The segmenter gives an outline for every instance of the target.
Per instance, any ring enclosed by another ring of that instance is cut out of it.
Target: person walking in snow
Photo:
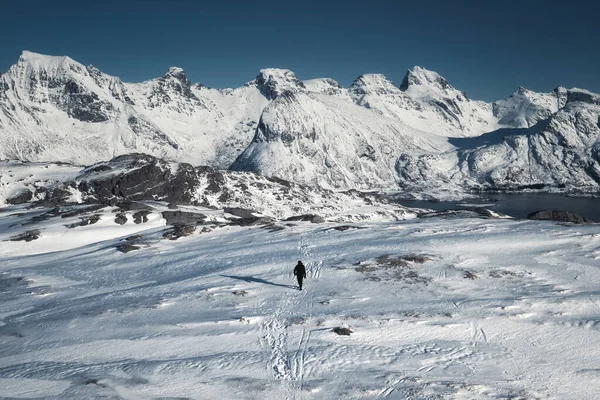
[[[305,267],[301,261],[298,261],[298,263],[295,267],[293,271],[293,272],[297,279],[300,291],[301,289],[302,291],[302,283],[304,278],[306,278],[306,272]]]

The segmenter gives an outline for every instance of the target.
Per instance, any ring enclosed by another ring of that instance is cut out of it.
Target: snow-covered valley
[[[173,241],[163,236],[170,228],[160,212],[147,213],[145,222],[134,222],[133,211],[126,213],[126,222],[117,225],[112,206],[93,211],[100,217],[95,223],[78,225],[81,215],[35,219],[48,208],[3,207],[0,216],[0,384],[2,398],[36,398],[211,399],[234,398],[293,399],[370,398],[425,399],[592,399],[599,390],[600,320],[600,227],[596,225],[560,225],[553,222],[473,218],[417,218],[408,212],[399,222],[384,219],[350,223],[289,221],[257,226],[226,225],[223,210],[181,206],[181,210],[207,215],[203,229]],[[297,290],[291,271],[298,259],[306,263],[308,274],[303,291]],[[11,241],[19,232],[36,228],[41,234],[37,241]],[[136,244],[137,251],[123,252],[116,249],[128,242]],[[350,329],[348,337],[331,331],[337,327]]]

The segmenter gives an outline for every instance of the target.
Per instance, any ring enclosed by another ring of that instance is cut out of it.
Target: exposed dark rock
[[[62,219],[63,218],[67,218],[72,217],[83,214],[92,212],[104,208],[104,205],[99,204],[101,205],[93,205],[89,207],[78,208],[74,210],[64,212],[60,213]]]
[[[208,185],[205,190],[209,193],[217,193],[221,191],[225,183],[225,179],[223,174],[221,172],[212,170],[207,172],[206,177],[208,181]]]
[[[60,212],[58,207],[56,207],[51,210],[43,213],[39,215],[34,216],[25,222],[21,224],[22,226],[31,225],[47,220],[58,215]]]
[[[432,277],[422,276],[415,271],[415,263],[423,263],[431,260],[430,256],[414,254],[410,254],[395,257],[388,255],[379,256],[374,260],[369,260],[358,263],[354,270],[367,275],[366,279],[372,281],[391,280],[400,281],[405,284],[410,284],[427,285],[432,281]]]
[[[326,220],[322,217],[318,215],[312,214],[305,214],[303,215],[293,216],[286,219],[283,221],[308,221],[314,223],[324,223],[325,221]]]
[[[147,214],[148,215],[152,212],[148,210],[142,210],[144,211],[139,211],[133,214],[134,223],[139,224],[148,222]]]
[[[39,187],[37,192],[44,195],[44,200],[35,203],[41,205],[47,205],[51,206],[55,205],[68,204],[71,202],[69,200],[73,194],[68,190],[62,187],[53,187],[49,188]]]
[[[92,216],[80,217],[80,222],[75,223],[68,225],[64,225],[68,228],[72,228],[94,224],[98,222],[100,218],[100,214],[96,214]]]
[[[141,247],[134,245],[130,243],[124,243],[117,246],[117,250],[123,253],[128,253],[128,252],[137,250],[141,249]]]
[[[167,222],[167,225],[197,225],[201,224],[206,221],[207,216],[203,214],[199,213],[186,212],[180,211],[163,211],[162,214],[163,218],[165,218]]]
[[[133,131],[141,137],[145,137],[151,140],[155,143],[171,147],[175,149],[179,149],[179,145],[157,127],[149,122],[131,115],[128,119],[128,124]]]
[[[30,242],[30,241],[38,239],[41,235],[39,230],[32,230],[13,236],[8,239],[10,241],[23,241]]]
[[[600,96],[586,91],[576,90],[568,90],[567,93],[567,102],[582,102],[590,104],[600,105]]]
[[[431,256],[420,254],[409,254],[401,257],[403,260],[414,263],[418,263],[421,264],[432,260]]]
[[[118,205],[120,211],[150,211],[154,208],[143,203],[127,201],[122,201],[124,202],[119,202]]]
[[[553,210],[544,210],[538,211],[528,214],[527,218],[531,220],[547,220],[563,222],[569,222],[578,224],[592,222],[584,217],[572,212],[567,211]]]
[[[68,115],[83,122],[90,122],[94,123],[107,121],[109,118],[107,112],[113,110],[113,106],[107,102],[101,101],[96,93],[92,92],[88,92],[73,81],[68,81],[64,86],[64,96],[57,98],[56,102],[64,108]]]
[[[13,205],[26,203],[30,201],[33,197],[33,192],[26,188],[22,188],[18,193],[11,197],[6,199],[6,202]]]
[[[281,76],[273,76],[267,71],[262,71],[256,78],[256,82],[261,93],[271,101],[286,91],[282,89],[282,84],[291,83],[293,87],[302,88],[306,88],[302,81],[298,80],[294,73],[290,71],[282,71]],[[279,78],[282,81],[278,81]]]
[[[105,164],[100,164],[102,165],[98,165],[90,169],[90,172],[102,172],[111,170],[113,169],[109,166]]]
[[[349,225],[341,225],[331,228],[335,230],[342,231],[360,229],[367,229],[364,227],[355,226]]]
[[[464,271],[463,278],[473,280],[475,280],[479,278],[478,276],[470,271]]]
[[[355,227],[347,225],[340,225],[342,226],[337,226],[332,229],[334,229],[340,231],[345,231],[351,229],[355,229]]]
[[[164,233],[162,237],[172,240],[177,240],[178,238],[188,236],[195,232],[197,226],[187,225],[174,225],[173,228]]]
[[[269,217],[247,217],[249,218],[244,218],[230,219],[231,223],[231,225],[244,226],[248,226],[261,225],[270,224],[274,222],[274,219]]]
[[[291,188],[292,187],[292,183],[289,181],[273,176],[269,176],[264,178],[268,180],[268,181],[279,184],[287,188]]]
[[[349,336],[349,335],[354,332],[352,331],[348,328],[342,327],[336,327],[332,329],[332,331],[339,335],[345,335]]]
[[[225,207],[224,210],[225,213],[233,215],[242,218],[254,218],[256,213],[255,211],[247,209],[230,207]]]
[[[261,228],[268,230],[268,232],[275,232],[287,229],[285,227],[285,226],[278,225],[273,223],[265,225]]]
[[[127,221],[127,216],[123,213],[119,213],[115,215],[115,220],[114,218],[115,223],[119,224],[120,225],[124,225]]]
[[[198,175],[194,167],[184,163],[179,164],[177,171],[173,174],[168,163],[151,156],[142,154],[130,154],[117,157],[110,161],[109,165],[118,165],[123,172],[112,174],[98,174],[93,171],[93,167],[84,171],[77,188],[87,197],[106,204],[115,198],[131,201],[153,200],[164,201],[180,204],[192,204],[193,189],[199,185]]]

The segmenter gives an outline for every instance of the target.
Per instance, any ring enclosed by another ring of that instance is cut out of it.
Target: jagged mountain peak
[[[19,58],[18,62],[9,69],[9,74],[18,79],[30,79],[32,74],[42,74],[46,77],[57,76],[72,75],[73,73],[86,75],[86,67],[82,64],[74,60],[67,56],[51,56],[32,52],[24,50]]]
[[[288,91],[299,91],[306,90],[304,83],[297,78],[294,72],[288,69],[270,68],[265,69],[261,69],[255,80],[256,84],[263,94],[266,97],[270,100],[274,99],[282,93]]]
[[[407,71],[400,86],[400,90],[406,91],[415,86],[427,86],[439,89],[445,91],[450,89],[454,89],[448,82],[447,80],[436,72],[424,68],[419,66],[415,66]]]
[[[378,91],[384,89],[387,91],[397,89],[391,81],[387,79],[385,75],[376,73],[371,73],[367,74],[364,74],[355,79],[353,83],[350,86],[349,90],[352,92],[358,92],[365,93],[371,91]]]
[[[519,88],[512,94],[515,95],[528,95],[526,94],[533,92],[521,86],[519,86]]]
[[[163,77],[164,78],[168,78],[172,77],[184,82],[189,82],[184,70],[183,69],[179,67],[171,66]]]
[[[600,95],[584,89],[578,88],[573,88],[568,90],[567,91],[567,103],[576,102],[580,102],[589,104],[594,105],[600,105]]]
[[[63,66],[66,64],[72,64],[70,63],[80,64],[67,56],[56,56],[46,55],[29,51],[28,50],[24,50],[19,58],[18,63],[21,64],[28,64],[36,66],[48,67],[55,66]]]
[[[511,94],[508,98],[494,102],[492,106],[494,115],[499,119],[499,123],[506,126],[521,128],[528,128],[533,126],[540,121],[546,119],[560,108],[560,102],[555,93],[539,93],[532,91],[521,86]]]

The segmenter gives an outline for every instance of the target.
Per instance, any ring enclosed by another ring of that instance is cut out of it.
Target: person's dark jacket
[[[294,272],[294,275],[300,278],[306,278],[306,273],[305,266],[300,262],[298,262],[298,263],[294,269],[293,274]]]

